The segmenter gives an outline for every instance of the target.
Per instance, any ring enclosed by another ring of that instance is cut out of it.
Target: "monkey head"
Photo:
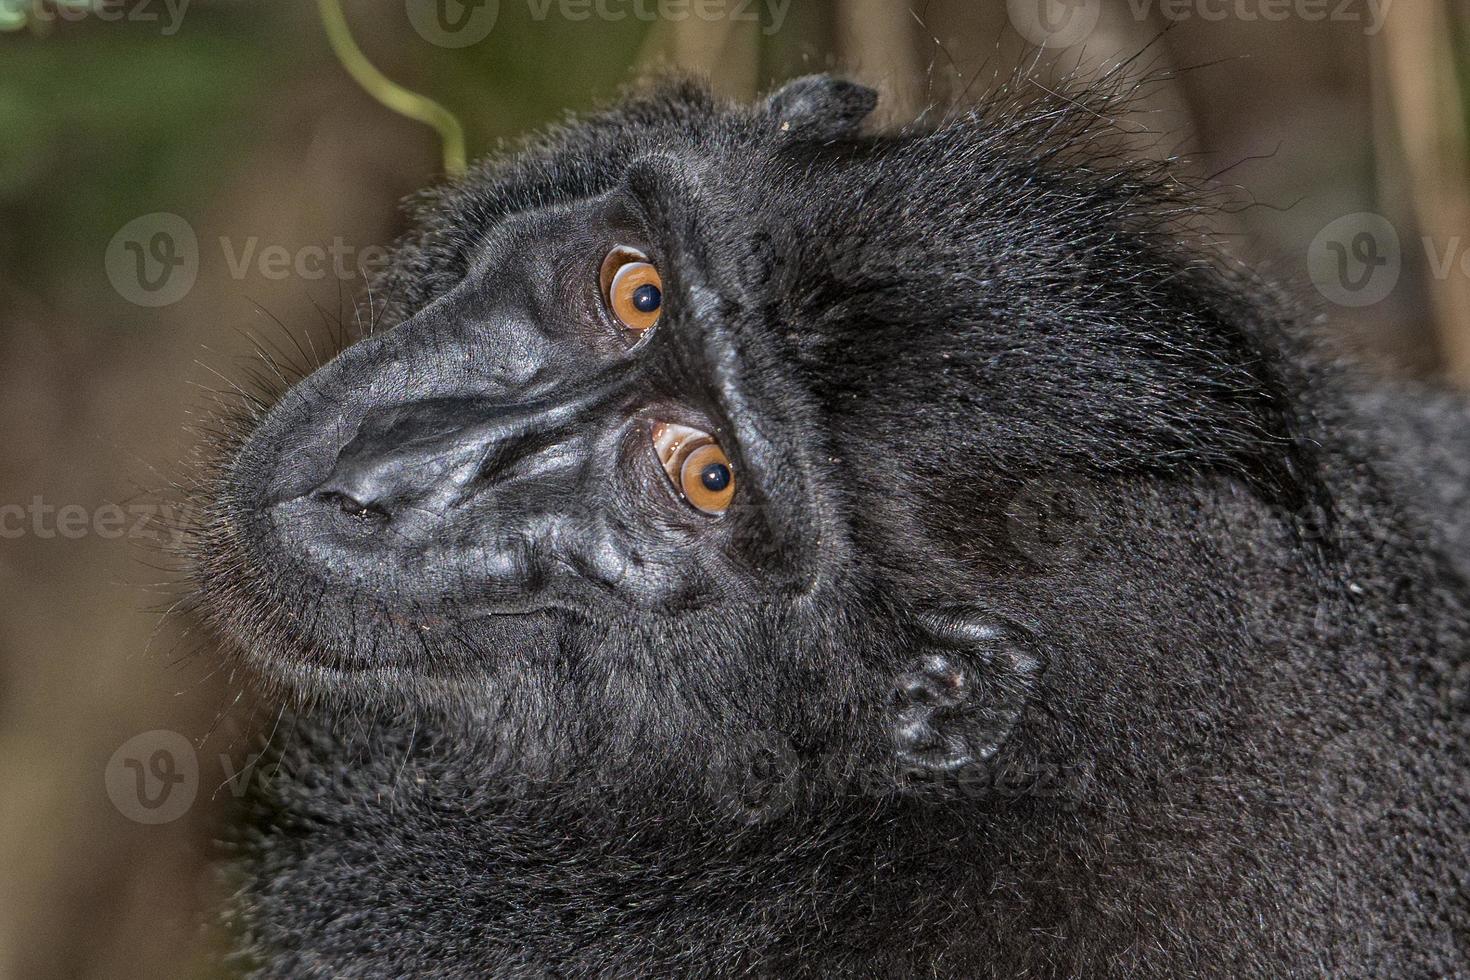
[[[623,767],[624,779],[664,779],[769,737],[787,752],[909,772],[949,771],[992,758],[1017,723],[1045,665],[1020,632],[985,610],[984,582],[1029,568],[1004,535],[1003,503],[1033,474],[1218,466],[1273,489],[1291,483],[1270,445],[1284,426],[1277,392],[1217,275],[1160,247],[1161,229],[1137,202],[1168,194],[1161,180],[1077,164],[1068,149],[1098,141],[1091,117],[997,106],[989,116],[879,137],[861,131],[877,97],[856,84],[808,77],[750,108],[721,105],[697,87],[672,86],[559,131],[423,200],[417,225],[380,281],[377,327],[249,420],[222,459],[196,549],[195,582],[205,616],[256,676],[275,688],[349,707],[399,702],[450,706],[527,759]]]

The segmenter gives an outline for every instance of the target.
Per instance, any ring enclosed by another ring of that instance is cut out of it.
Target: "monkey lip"
[[[350,689],[381,693],[405,684],[461,681],[480,676],[505,652],[541,637],[554,625],[555,611],[544,604],[451,588],[448,580],[432,595],[421,588],[406,593],[394,591],[412,578],[412,568],[401,568],[377,581],[361,580],[332,567],[330,547],[318,555],[302,549],[295,535],[302,530],[302,515],[272,507],[236,490],[222,520],[217,520],[194,555],[195,597],[206,620],[262,687],[321,693]],[[331,519],[334,539],[340,533],[348,543],[367,532],[343,514]]]
[[[339,588],[296,571],[271,581],[241,581],[202,591],[200,598],[207,620],[254,676],[267,687],[280,686],[310,693],[336,692],[346,683],[354,690],[381,693],[402,685],[470,682],[527,644],[542,645],[556,623],[555,611],[540,607],[445,602],[434,606],[398,602],[359,591]]]
[[[457,622],[467,618],[520,616],[549,612],[558,604],[542,590],[533,595],[527,587],[532,575],[523,537],[496,529],[488,533],[471,525],[460,537],[443,537],[444,516],[427,512],[415,513],[415,521],[354,514],[312,499],[298,498],[268,507],[257,525],[256,545],[273,565],[288,564],[309,585],[357,600],[380,620],[422,628],[427,623]]]

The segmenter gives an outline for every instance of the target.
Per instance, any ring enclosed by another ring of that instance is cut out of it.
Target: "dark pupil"
[[[721,492],[728,487],[731,481],[731,473],[729,467],[720,463],[712,463],[702,469],[700,475],[700,481],[707,490],[713,493]]]
[[[645,314],[655,312],[661,306],[661,290],[653,284],[644,284],[636,289],[632,297],[633,304],[637,310]]]

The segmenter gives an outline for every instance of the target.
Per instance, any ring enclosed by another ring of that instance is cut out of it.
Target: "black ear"
[[[918,650],[912,662],[897,676],[889,704],[888,726],[895,756],[894,772],[901,786],[915,786],[934,782],[946,774],[989,764],[1016,726],[1043,667],[1039,658],[1019,631],[978,610],[966,607],[922,614],[916,618]]]
[[[780,130],[803,139],[830,140],[854,134],[876,107],[879,95],[873,90],[858,84],[823,75],[811,75],[791,81],[768,98],[767,108]]]

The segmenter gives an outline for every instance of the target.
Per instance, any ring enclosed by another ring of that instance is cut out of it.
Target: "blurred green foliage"
[[[274,152],[269,128],[336,76],[344,87],[352,84],[330,49],[314,5],[293,0],[60,0],[0,0],[0,255],[9,285],[39,305],[88,323],[107,317],[144,318],[143,311],[118,306],[102,269],[102,255],[116,231],[139,215],[168,210],[194,222],[243,174]],[[347,1],[343,6],[354,37],[369,60],[391,80],[444,106],[463,123],[471,159],[495,148],[498,143],[609,99],[635,78],[670,26],[630,16],[615,20],[568,17],[544,3],[501,0],[493,31],[483,41],[459,49],[435,45],[415,31],[410,8],[436,0]],[[751,23],[742,28],[760,33],[758,84],[823,67],[830,15],[826,4],[794,4],[779,33]],[[324,99],[322,112],[390,112],[384,107]],[[440,137],[424,125],[420,139],[437,157]],[[426,170],[422,184],[439,176]]]
[[[51,302],[82,302],[102,296],[108,281],[98,273],[108,240],[128,220],[155,210],[187,212],[202,203],[254,137],[249,127],[240,125],[256,110],[268,76],[289,69],[300,54],[269,40],[269,23],[249,11],[210,10],[209,30],[185,30],[163,37],[155,25],[82,21],[62,24],[45,36],[24,32],[0,37],[0,259],[14,278]],[[95,268],[77,269],[77,261],[92,258]]]
[[[43,301],[78,313],[111,300],[100,263],[109,239],[130,219],[159,210],[194,216],[259,154],[270,150],[261,137],[274,111],[325,72],[342,72],[314,15],[314,5],[246,0],[228,3],[193,0],[173,33],[165,33],[160,20],[56,13],[15,30],[37,0],[0,0],[0,65],[0,256],[12,280]],[[532,5],[505,3],[491,36],[462,50],[433,46],[415,32],[400,1],[366,12],[362,4],[347,3],[347,16],[366,55],[392,79],[443,104],[465,124],[471,157],[563,114],[605,100],[630,79],[650,29],[644,22],[573,21],[559,17],[535,18]],[[425,126],[422,138],[438,152],[436,133]]]

